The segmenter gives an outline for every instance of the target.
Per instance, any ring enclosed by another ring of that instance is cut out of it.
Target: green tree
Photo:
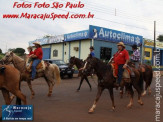
[[[0,54],[2,54],[2,49],[0,49]]]
[[[25,49],[21,48],[15,48],[17,49],[13,50],[13,52],[19,55],[23,55],[25,53]]]
[[[160,40],[158,41],[163,42],[163,33],[161,36],[160,34],[157,38],[157,40]]]

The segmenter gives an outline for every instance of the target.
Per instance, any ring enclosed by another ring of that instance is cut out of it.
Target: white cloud
[[[3,14],[13,13],[15,14],[23,12],[36,13],[49,13],[53,12],[60,13],[67,13],[64,11],[53,9],[32,9],[34,8],[26,9],[22,8],[16,9],[18,8],[12,8],[14,2],[18,2],[22,3],[22,1],[8,0],[1,0],[0,3],[0,48],[5,52],[7,43],[7,48],[13,48],[20,47],[27,48],[29,41],[34,40],[48,34],[52,35],[56,35],[73,32],[82,30],[86,30],[90,24],[104,27],[113,29],[127,32],[137,34],[145,36],[144,37],[153,39],[153,21],[156,20],[157,22],[157,35],[163,33],[163,16],[162,18],[163,13],[162,8],[163,2],[160,0],[113,0],[115,1],[109,0],[82,0],[83,3],[85,3],[85,7],[82,9],[63,9],[65,10],[72,11],[78,13],[87,13],[89,12],[94,13],[96,18],[101,18],[99,19],[88,19],[82,20],[84,19],[62,20],[61,19],[55,20],[38,20],[16,19],[2,19]],[[108,22],[113,21],[125,24],[124,25]],[[53,0],[44,0],[48,3],[54,2]],[[77,0],[68,0],[73,3],[77,3]],[[40,3],[45,2],[42,0],[32,0],[35,1],[39,1]],[[124,26],[126,25],[131,25],[139,28],[134,28],[129,26]],[[99,20],[101,19],[110,20],[108,21]],[[116,7],[116,16],[114,16],[115,12]],[[67,0],[63,0],[64,3]],[[144,28],[145,30],[141,29],[140,28]]]

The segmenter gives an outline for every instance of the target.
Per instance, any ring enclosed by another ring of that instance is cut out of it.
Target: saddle
[[[123,80],[127,81],[125,82],[130,82],[131,72],[131,71],[130,67],[126,67],[128,68],[124,69],[123,76],[122,75]],[[118,76],[118,65],[117,65],[114,63],[111,64],[113,71],[113,75],[116,79]]]
[[[44,61],[42,61],[37,65],[36,70],[37,73],[44,71],[45,67],[44,69]],[[26,69],[28,72],[32,72],[32,66],[33,62],[32,60],[28,66],[26,66]]]

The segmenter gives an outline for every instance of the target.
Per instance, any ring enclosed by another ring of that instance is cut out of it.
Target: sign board
[[[65,41],[64,40],[64,35],[59,35],[57,36],[53,36],[45,38],[39,39],[35,39],[37,40],[31,41],[29,42],[29,46],[34,46],[33,43],[36,42],[40,42],[41,45],[48,44],[57,43]]]
[[[126,44],[132,45],[134,44],[141,45],[143,40],[143,37],[142,36],[129,33],[119,31],[106,28],[95,26],[90,25],[89,28],[89,37],[93,39],[102,40],[113,42],[119,43],[118,42],[122,41]]]
[[[145,39],[144,41],[144,45],[147,46],[155,47],[154,46],[154,41],[153,40]],[[156,47],[161,48],[163,48],[163,42],[160,42],[156,41]]]
[[[79,40],[88,39],[89,37],[89,31],[87,30],[83,30],[85,31],[81,31],[67,34],[64,35],[64,41],[68,41]]]

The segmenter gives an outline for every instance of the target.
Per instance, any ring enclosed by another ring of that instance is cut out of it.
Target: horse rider
[[[136,67],[138,70],[140,59],[140,51],[138,49],[136,44],[135,43],[132,47],[133,53],[131,56],[132,56],[131,59],[131,63],[132,61],[135,65],[135,69]]]
[[[36,49],[35,49],[33,54],[29,56],[30,59],[31,57],[33,61],[32,68],[32,75],[31,80],[35,79],[36,73],[36,68],[37,66],[41,61],[43,57],[43,53],[42,48],[39,42],[34,42],[33,44],[35,45]]]
[[[95,57],[94,48],[92,45],[89,49],[90,49],[90,55],[93,57]]]
[[[114,64],[115,68],[115,69],[118,75],[118,80],[116,81],[119,81],[115,84],[118,86],[120,86],[120,85],[122,78],[124,69],[128,67],[127,66],[129,60],[129,56],[128,52],[125,48],[125,46],[123,42],[119,42],[117,45],[117,48],[119,50],[115,53],[113,57],[113,61],[115,65]]]
[[[29,53],[28,56],[32,55],[33,54],[34,54],[33,50],[31,46],[30,45],[27,49]]]

